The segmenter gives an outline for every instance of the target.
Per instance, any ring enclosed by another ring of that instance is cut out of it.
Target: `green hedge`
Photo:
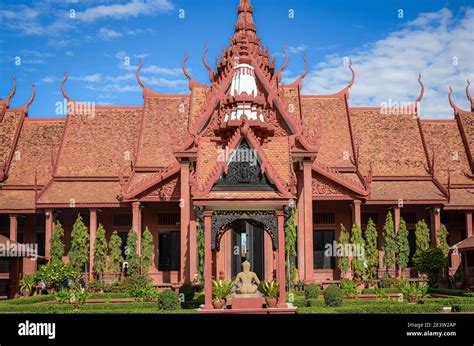
[[[474,292],[470,292],[468,291],[455,289],[439,288],[430,288],[429,290],[428,288],[428,293],[433,294],[447,295],[458,296],[470,297],[474,297]]]
[[[364,289],[362,290],[362,294],[381,294],[382,290],[385,294],[395,294],[400,293],[400,289],[398,288],[387,288],[381,289],[367,288],[369,289]]]

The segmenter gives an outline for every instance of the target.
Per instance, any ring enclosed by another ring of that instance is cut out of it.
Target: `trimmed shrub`
[[[342,305],[344,294],[340,287],[334,284],[331,284],[324,292],[324,297],[325,305],[331,307],[337,307]]]
[[[158,306],[160,310],[175,310],[179,308],[180,306],[179,298],[178,293],[172,290],[168,289],[159,294],[158,299]]]
[[[379,284],[380,288],[398,288],[399,284],[398,280],[396,278],[388,277],[384,277],[380,282]]]
[[[304,290],[304,295],[306,299],[318,298],[322,293],[320,286],[313,283],[308,285],[307,285]]]
[[[415,267],[419,272],[428,274],[428,284],[430,288],[437,288],[442,277],[443,271],[447,261],[442,249],[438,248],[428,248],[428,249],[420,251],[416,257],[415,255],[414,262]]]
[[[184,301],[192,301],[194,297],[195,293],[195,290],[193,286],[189,283],[185,283],[180,287],[179,292],[180,296],[183,295],[184,299]]]
[[[351,280],[347,279],[342,279],[341,282],[340,286],[344,293],[344,296],[347,297],[352,297],[358,295],[360,292],[358,288],[357,287],[356,283]]]

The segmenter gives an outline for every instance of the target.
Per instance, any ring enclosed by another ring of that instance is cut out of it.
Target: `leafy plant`
[[[128,264],[128,273],[131,274],[137,273],[139,268],[139,258],[137,250],[138,239],[137,234],[134,229],[131,229],[128,234],[127,238],[127,242],[126,251],[125,249],[126,260]]]
[[[399,281],[395,278],[389,277],[387,276],[382,279],[381,279],[379,284],[380,286],[380,288],[394,288],[399,286]]]
[[[289,216],[285,224],[285,244],[286,266],[286,271],[288,274],[288,278],[286,284],[288,289],[290,289],[290,284],[294,282],[296,278],[296,273],[297,273],[295,265],[290,260],[297,255],[296,248],[296,239],[297,235],[296,226],[296,217],[297,209],[293,204],[289,210]]]
[[[196,227],[196,238],[198,258],[197,265],[197,282],[203,282],[204,274],[204,230],[202,214],[196,211],[196,220],[197,218]]]
[[[399,286],[400,290],[403,295],[404,299],[406,298],[408,302],[412,303],[424,301],[422,300],[426,297],[428,286],[423,282],[411,282],[406,279],[402,279]]]
[[[386,221],[383,229],[384,241],[384,251],[383,264],[386,270],[387,275],[390,275],[390,269],[394,266],[396,261],[395,256],[397,249],[397,245],[395,235],[394,225],[392,217],[391,212],[387,212]]]
[[[359,281],[365,279],[366,274],[365,261],[365,243],[362,234],[362,230],[358,224],[353,224],[352,229],[351,240],[352,246],[358,251],[353,258],[352,261],[354,276],[355,279]]]
[[[312,283],[308,285],[307,285],[304,290],[304,294],[306,299],[310,299],[317,298],[322,294],[322,291],[319,285]]]
[[[143,232],[143,236],[141,244],[141,262],[140,260],[141,273],[146,274],[148,273],[149,268],[152,264],[153,262],[154,246],[153,237],[151,233],[148,228],[147,226]]]
[[[90,293],[84,290],[78,289],[77,287],[73,287],[70,289],[62,288],[60,291],[55,293],[54,297],[57,302],[61,304],[69,304],[73,305],[77,309],[85,303],[90,296]]]
[[[344,293],[344,296],[347,297],[352,297],[357,296],[360,292],[358,288],[357,287],[356,283],[351,280],[342,278],[344,279],[341,279],[340,287]]]
[[[231,292],[233,287],[233,282],[229,280],[213,280],[212,283],[212,288],[213,298],[216,300],[222,300],[226,298]]]
[[[73,227],[71,234],[71,248],[68,255],[70,263],[72,267],[80,271],[84,270],[84,265],[89,262],[89,234],[88,229],[84,223],[80,214],[79,213]]]
[[[414,257],[417,257],[422,251],[427,250],[430,246],[430,231],[424,220],[422,219],[416,224],[415,233],[416,242],[415,240],[416,245]]]
[[[378,276],[379,256],[377,244],[377,236],[378,238],[377,230],[374,223],[371,218],[369,218],[365,232],[365,250],[367,262],[367,275],[368,279],[374,279]]]
[[[440,248],[446,258],[448,257],[449,253],[449,246],[447,242],[447,237],[449,233],[448,232],[444,224],[441,224],[441,228],[437,230],[436,235],[437,243],[437,247]]]
[[[337,242],[337,246],[342,249],[341,253],[341,257],[339,259],[338,264],[338,268],[342,271],[344,277],[345,275],[349,269],[349,255],[346,250],[348,248],[349,242],[349,238],[350,240],[349,234],[343,224],[340,224],[340,233],[339,238]]]
[[[336,307],[341,306],[343,301],[344,293],[340,287],[334,284],[331,284],[324,292],[324,297],[325,305],[329,307]]]
[[[180,304],[179,300],[178,293],[172,290],[169,289],[164,291],[158,295],[158,305],[159,309],[164,310],[174,310],[178,309]]]
[[[32,290],[36,284],[36,278],[34,274],[29,274],[31,275],[24,275],[20,281],[19,282],[19,288],[20,292],[23,292],[24,290],[28,290],[31,294]]]
[[[444,254],[442,249],[438,248],[428,248],[428,249],[420,251],[414,259],[414,263],[415,267],[419,272],[428,274],[428,284],[430,288],[435,288],[439,286],[439,283],[442,277],[443,270],[446,264],[447,259]]]
[[[278,298],[279,290],[280,290],[279,283],[279,282],[274,280],[270,282],[261,282],[259,286],[259,291],[263,293],[265,297],[270,298]]]
[[[109,272],[113,273],[117,273],[121,272],[121,265],[123,261],[122,251],[121,247],[122,245],[122,241],[120,237],[117,233],[117,231],[114,231],[110,239],[109,244],[110,253],[109,268]]]
[[[51,260],[52,262],[61,261],[64,254],[64,242],[63,244],[64,231],[59,221],[57,221],[52,235],[51,236],[50,243],[51,251],[50,249],[51,255]]]
[[[403,270],[407,268],[409,260],[410,250],[408,239],[408,232],[405,221],[401,217],[398,230],[397,237],[397,263],[401,270]]]
[[[41,266],[36,274],[36,278],[37,282],[42,281],[47,285],[52,287],[56,290],[64,286],[64,283],[70,279],[75,282],[80,278],[80,272],[69,264],[65,264],[61,262],[49,263],[51,264]]]
[[[147,276],[136,273],[126,277],[121,283],[121,290],[128,293],[131,297],[144,301],[150,300],[158,297],[158,293],[153,285],[151,279]]]
[[[101,224],[99,224],[96,234],[96,238],[94,244],[94,258],[93,269],[94,273],[99,274],[99,275],[105,273],[106,269],[107,261],[107,243],[105,234],[105,230]]]
[[[297,280],[294,285],[295,290],[298,291],[303,291],[305,288],[305,284],[304,280]]]

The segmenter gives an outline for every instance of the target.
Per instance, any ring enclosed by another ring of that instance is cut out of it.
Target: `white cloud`
[[[40,82],[43,83],[49,84],[54,83],[59,81],[60,80],[56,77],[52,76],[47,76],[43,78],[42,78]]]
[[[133,0],[123,4],[103,5],[92,7],[80,12],[77,12],[77,18],[82,21],[91,22],[101,19],[122,19],[130,17],[136,17],[142,15],[151,15],[160,12],[168,12],[174,9],[173,4],[168,0]]]
[[[296,46],[288,46],[287,49],[288,53],[291,54],[299,53],[303,52],[307,50],[307,46],[305,45],[300,45]]]
[[[112,29],[108,29],[108,28],[103,27],[99,29],[98,34],[99,37],[105,40],[109,40],[115,38],[121,37],[122,35],[122,34]]]
[[[99,73],[95,73],[97,74],[78,76],[74,76],[68,77],[72,80],[78,80],[78,81],[94,83],[99,82],[101,81],[102,75]]]
[[[415,100],[420,90],[417,80],[418,72],[422,73],[425,90],[425,96],[421,104],[421,116],[450,118],[453,113],[447,100],[448,85],[452,85],[455,92],[454,97],[459,106],[468,109],[468,104],[464,92],[467,78],[474,79],[474,42],[473,38],[474,26],[474,8],[469,8],[463,12],[461,18],[454,20],[450,10],[444,9],[437,12],[420,14],[416,19],[408,23],[400,30],[391,33],[384,38],[357,50],[350,56],[356,75],[356,83],[350,91],[350,105],[377,106],[391,99],[398,102],[409,102]],[[338,91],[347,84],[351,76],[347,66],[343,65],[344,57],[340,55],[327,56],[326,59],[315,66],[303,83],[305,94],[330,94]],[[285,81],[291,81],[295,78],[288,76]]]
[[[182,76],[184,75],[182,69],[183,68],[172,68],[160,67],[155,65],[151,65],[146,67],[142,68],[141,72],[145,74],[149,73],[150,74],[162,75],[175,76]],[[188,71],[192,71],[189,68]]]

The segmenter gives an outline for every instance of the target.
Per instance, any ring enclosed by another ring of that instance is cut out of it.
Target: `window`
[[[180,270],[180,232],[160,232],[159,235],[159,271],[173,271]]]
[[[323,211],[317,211],[319,212],[314,212],[313,217],[313,223],[316,224],[335,224],[335,212],[330,212],[326,211],[322,212]]]
[[[331,255],[326,257],[325,250],[327,244],[331,244],[331,249],[335,238],[335,232],[331,230],[332,231],[321,231],[317,230],[313,232],[313,255],[314,269],[335,269],[335,257]]]
[[[417,223],[416,214],[416,212],[403,212],[402,211],[401,216],[407,224],[413,224],[413,225]]]
[[[158,225],[179,225],[180,223],[180,213],[172,212],[168,212],[166,213],[158,213]]]
[[[132,215],[130,214],[116,214],[114,215],[113,216],[113,226],[116,227],[132,227]]]
[[[379,221],[378,218],[379,214],[376,212],[362,212],[361,218],[361,222],[363,225],[367,225],[370,218],[376,225],[377,225]]]

